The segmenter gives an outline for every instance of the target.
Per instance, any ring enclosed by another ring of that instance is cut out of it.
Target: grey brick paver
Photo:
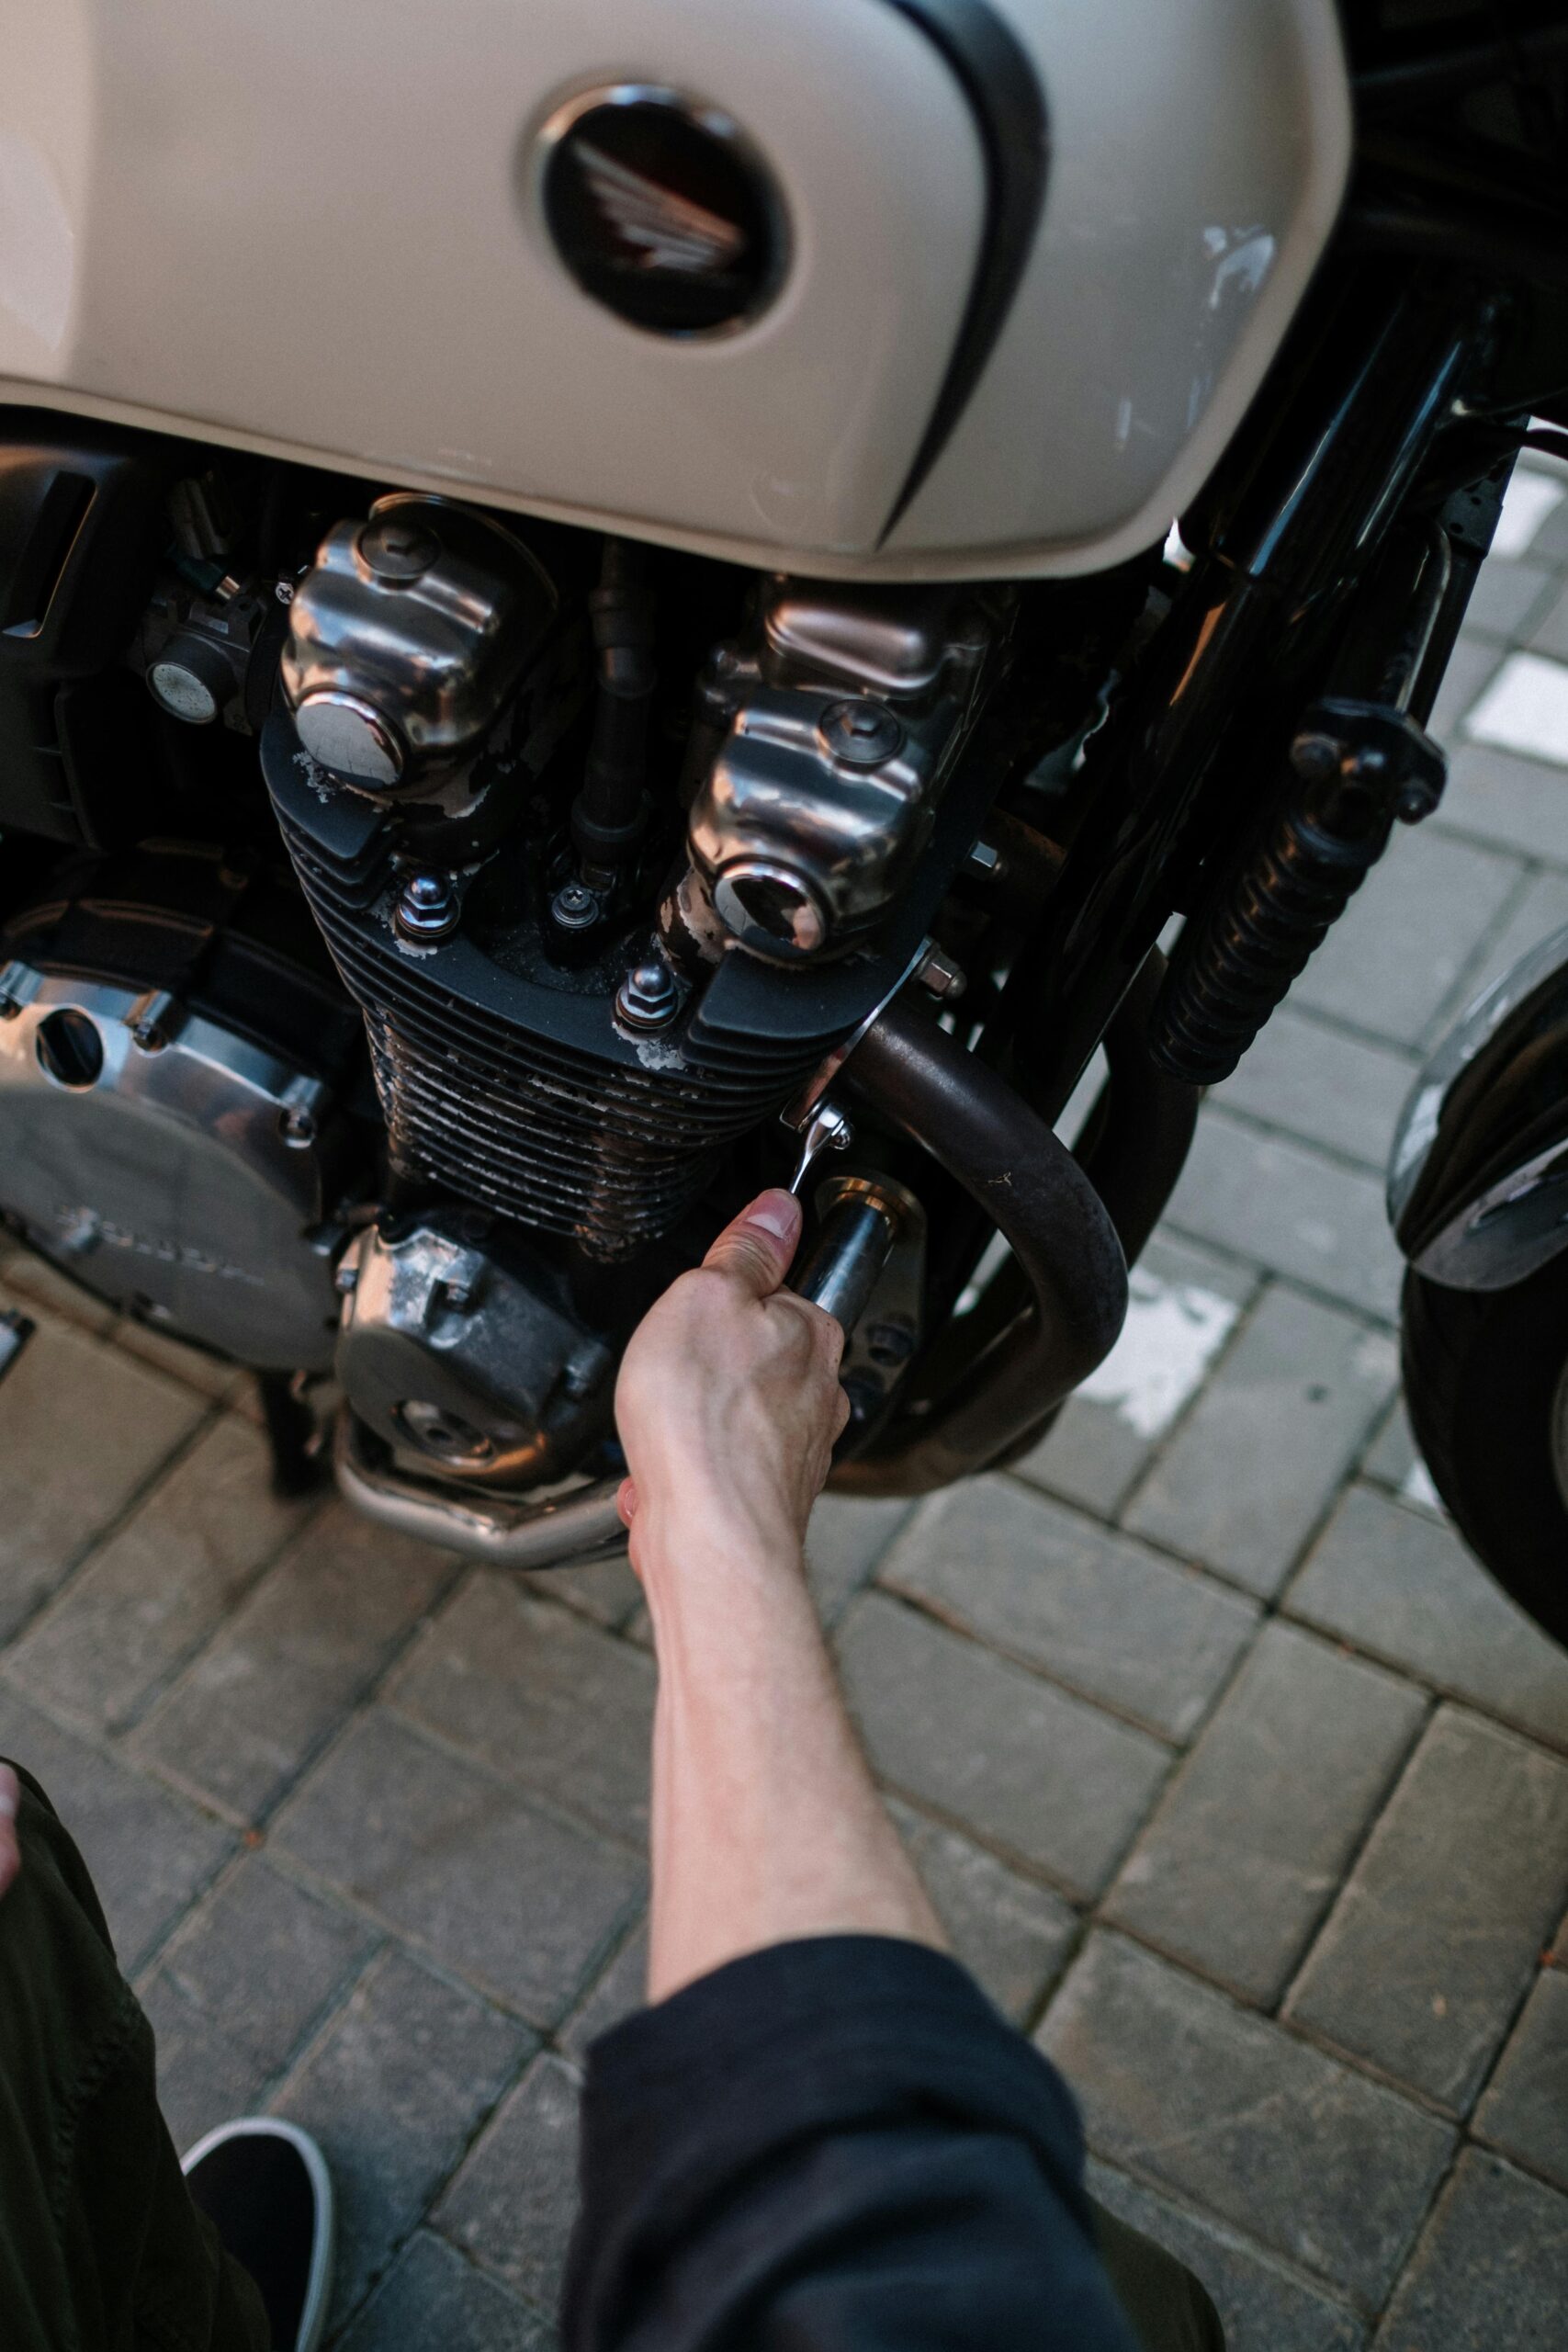
[[[509,2095],[477,2142],[434,2210],[434,2222],[441,2232],[538,2307],[554,2310],[558,2301],[576,2199],[579,2086],[576,2074],[554,2055],[536,2058],[520,2085]]]
[[[1419,1691],[1375,1668],[1340,1656],[1306,1634],[1279,1623],[1269,1625],[1119,1875],[1107,1905],[1107,1916],[1264,2006],[1278,1999],[1375,1810],[1416,1736],[1427,1705]]]
[[[1530,874],[1524,882],[1503,926],[1489,941],[1483,953],[1468,969],[1438,1016],[1428,1042],[1434,1047],[1482,993],[1544,941],[1568,926],[1568,874],[1542,871]]]
[[[1048,1436],[1013,1468],[1015,1475],[1107,1520],[1114,1519],[1159,1442],[1186,1409],[1259,1283],[1254,1271],[1160,1230],[1132,1271],[1128,1320],[1117,1348],[1090,1385],[1070,1396]]]
[[[526,2030],[472,1995],[446,1984],[401,1952],[390,1951],[373,1964],[317,2044],[282,2085],[271,2106],[316,2135],[333,2170],[338,2202],[338,2259],[333,2314],[339,2324],[355,2310],[402,2237],[413,2227],[529,2051]]]
[[[1346,1475],[1398,1381],[1395,1343],[1347,1314],[1275,1285],[1269,1290],[1171,1448],[1161,1457],[1124,1515],[1125,1526],[1229,1575],[1266,1598],[1277,1591]]]
[[[1557,595],[1544,614],[1535,621],[1528,635],[1528,643],[1531,649],[1561,660],[1568,660],[1568,590],[1563,589],[1559,579]]]
[[[1361,2352],[1368,2331],[1351,2312],[1292,2275],[1284,2267],[1224,2226],[1194,2214],[1093,2159],[1087,2167],[1089,2194],[1117,2217],[1171,2253],[1197,2276],[1213,2300],[1224,2331],[1226,2352]]]
[[[1476,582],[1465,616],[1465,629],[1474,634],[1486,634],[1504,640],[1526,639],[1550,611],[1561,581],[1551,564],[1528,558],[1511,560],[1498,557],[1486,564]]]
[[[1392,1322],[1396,1317],[1402,1271],[1397,1250],[1387,1228],[1382,1181],[1371,1171],[1349,1167],[1293,1140],[1264,1134],[1214,1106],[1201,1117],[1194,1146],[1168,1209],[1169,1222],[1180,1231],[1247,1258],[1356,1310]]]
[[[1325,1145],[1382,1172],[1387,1162],[1395,1122],[1421,1064],[1415,1054],[1354,1037],[1286,1004],[1273,1016],[1232,1078],[1217,1090],[1213,1100],[1308,1141]]]
[[[567,2054],[581,2062],[593,2041],[646,2005],[649,1962],[649,1927],[645,1918],[626,1938],[556,2038]]]
[[[1169,1753],[1159,1743],[879,1594],[854,1603],[839,1640],[846,1691],[875,1767],[892,1784],[1083,1894],[1093,1894],[1106,1882],[1150,1804],[1169,1765]]]
[[[221,2029],[269,2075],[284,2066],[312,2023],[344,1988],[369,1956],[376,1938],[362,1920],[327,1904],[284,1876],[261,1856],[247,1855],[196,1910],[164,1952],[159,1975],[190,2007]]]
[[[0,1476],[0,1639],[8,1638],[62,1579],[84,1548],[119,1515],[206,1410],[201,1399],[101,1343],[51,1318],[39,1318],[36,1335],[5,1382]]]
[[[1439,819],[1413,831],[1399,828],[1386,856],[1356,895],[1323,951],[1314,957],[1292,992],[1292,1002],[1408,1048],[1420,1046],[1429,1023],[1506,909],[1520,872],[1515,857],[1492,846],[1453,837],[1436,829],[1449,820],[1452,784]]]
[[[389,1713],[378,1710],[358,1722],[283,1808],[273,1830],[278,1845],[322,1878],[336,1884],[481,1989],[547,2027],[563,2013],[614,1937],[628,1924],[645,1884],[641,1861],[539,1811],[515,1791],[428,1744]]]
[[[521,1592],[505,1577],[480,1573],[468,1582],[404,1664],[389,1692],[397,1708],[468,1749],[497,1771],[628,1843],[641,1842],[647,1832],[654,1669],[643,1653],[568,1611]]]
[[[99,1747],[60,1729],[14,1693],[0,1688],[0,1754],[24,1767],[37,1779],[84,1856],[107,1919],[121,1968],[132,1976],[197,1894],[209,1883],[235,1845],[231,1832]]]
[[[343,2340],[344,2352],[554,2352],[556,2339],[553,2326],[464,2259],[446,2241],[422,2230],[409,2241],[387,2278]]]
[[[1568,2200],[1478,2150],[1465,2152],[1376,2338],[1377,2352],[1539,2352],[1561,2343],[1568,2303]]]
[[[912,1504],[900,1499],[865,1498],[824,1495],[814,1507],[806,1540],[808,1578],[820,1617],[826,1624],[835,1623],[852,1596],[866,1581],[912,1510]]]
[[[308,1759],[352,1710],[456,1571],[450,1559],[333,1505],[316,1517],[136,1732],[135,1751],[244,1818],[264,1813]]]
[[[1061,1897],[1032,1883],[966,1839],[893,1799],[889,1809],[960,1962],[972,1972],[998,2007],[1021,2025],[1033,2015],[1046,1989],[1058,1976],[1078,1928],[1077,1916]]]
[[[1360,1486],[1348,1492],[1286,1594],[1285,1608],[1292,1614],[1510,1720],[1522,1729],[1559,1746],[1568,1747],[1568,1660],[1500,1591],[1445,1524]]]
[[[117,1728],[130,1721],[152,1690],[213,1632],[302,1516],[302,1505],[281,1502],[269,1491],[267,1450],[260,1434],[238,1419],[226,1417],[205,1433],[33,1627],[6,1663],[12,1679],[105,1727]]]
[[[1289,2014],[1456,2110],[1468,2108],[1531,1979],[1536,1959],[1568,1900],[1568,1766],[1485,1723],[1444,1707],[1430,1724],[1290,1996]],[[1432,1837],[1433,1823],[1443,1825],[1440,1845]]]
[[[217,2124],[257,2110],[270,2071],[208,2016],[185,1998],[160,1972],[140,1996],[155,2037],[157,2099],[176,2150],[183,2153]]]
[[[1462,632],[1452,652],[1427,726],[1434,738],[1447,748],[1457,736],[1461,721],[1472,707],[1505,657],[1502,649],[1495,641]]]
[[[1470,842],[1517,854],[1560,866],[1568,865],[1568,775],[1560,768],[1488,745],[1467,741],[1453,753],[1448,786],[1438,816],[1432,821],[1449,837],[1465,836]]]
[[[1568,2191],[1568,1972],[1555,1964],[1542,1970],[1474,2116],[1475,2134],[1549,2177]]]
[[[1087,1696],[1109,1702],[1173,1739],[1190,1732],[1255,1630],[1256,1612],[1248,1603],[1062,1506],[996,1478],[965,1483],[931,1498],[881,1566],[879,1582],[925,1604],[945,1619],[1058,1678]]]
[[[1392,2283],[1449,2158],[1454,2132],[1432,2116],[1118,1937],[1094,1935],[1048,2010],[1040,2041],[1077,2092],[1095,2153],[1186,2196],[1349,2294],[1377,2306]]]

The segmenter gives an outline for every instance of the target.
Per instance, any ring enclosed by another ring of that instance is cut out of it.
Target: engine
[[[65,513],[88,457],[43,447],[10,467],[13,569],[40,609],[0,650],[0,739],[39,741],[38,711],[58,714],[62,769],[28,749],[63,854],[38,853],[0,932],[0,1209],[31,1243],[118,1307],[266,1373],[334,1374],[350,1405],[356,1457],[470,1491],[529,1492],[614,1468],[611,1396],[621,1345],[644,1306],[754,1184],[784,1176],[795,1148],[779,1115],[906,978],[984,820],[995,782],[963,761],[1008,628],[1008,594],[819,586],[683,561],[406,492],[278,526],[301,486],[177,472],[174,453],[118,447],[90,457],[115,496]],[[857,1369],[863,1396],[884,1400],[913,1349],[920,1287],[904,1211],[881,1343]],[[70,571],[80,551],[120,560],[121,605],[85,643]],[[112,799],[101,747],[113,737],[126,780]]]
[[[723,1148],[775,1114],[832,1044],[880,1001],[889,963],[903,970],[931,906],[894,910],[931,835],[986,644],[977,616],[955,638],[947,598],[925,591],[801,598],[784,582],[763,594],[745,645],[727,647],[705,672],[685,764],[690,805],[685,844],[650,808],[646,739],[650,601],[616,549],[591,602],[598,670],[586,781],[562,823],[547,790],[553,756],[590,693],[588,650],[515,541],[441,502],[403,498],[331,535],[294,596],[279,707],[263,735],[263,767],[290,854],[341,974],[363,1009],[396,1173],[576,1243],[590,1260],[626,1260],[671,1231],[702,1194]]]

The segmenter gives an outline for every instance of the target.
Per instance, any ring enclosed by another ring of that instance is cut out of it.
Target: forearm
[[[874,1788],[843,1704],[791,1535],[689,1515],[684,1525],[654,1534],[641,1558],[660,1671],[653,1759],[653,1898],[649,1993],[655,2001],[732,1959],[783,1940],[837,1933],[890,1934],[941,1947],[944,1936]]]

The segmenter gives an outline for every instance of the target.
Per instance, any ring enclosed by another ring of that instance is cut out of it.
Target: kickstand
[[[254,1377],[272,1458],[272,1481],[275,1493],[284,1498],[295,1498],[314,1492],[325,1482],[327,1472],[321,1454],[315,1415],[290,1374],[257,1373]]]

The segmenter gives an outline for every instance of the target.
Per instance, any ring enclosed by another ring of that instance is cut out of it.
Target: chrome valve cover
[[[750,647],[723,649],[700,685],[696,757],[713,746],[692,798],[688,846],[720,923],[741,946],[770,960],[788,961],[844,953],[862,940],[891,907],[930,838],[937,804],[963,737],[994,625],[983,608],[945,590],[867,592],[807,587],[781,579],[766,593]]]
[[[437,499],[398,493],[376,501],[367,521],[344,520],[332,528],[294,594],[282,663],[283,687],[305,752],[343,781],[378,794],[410,791],[479,749],[555,616],[556,591],[533,557],[509,532],[473,510]]]

